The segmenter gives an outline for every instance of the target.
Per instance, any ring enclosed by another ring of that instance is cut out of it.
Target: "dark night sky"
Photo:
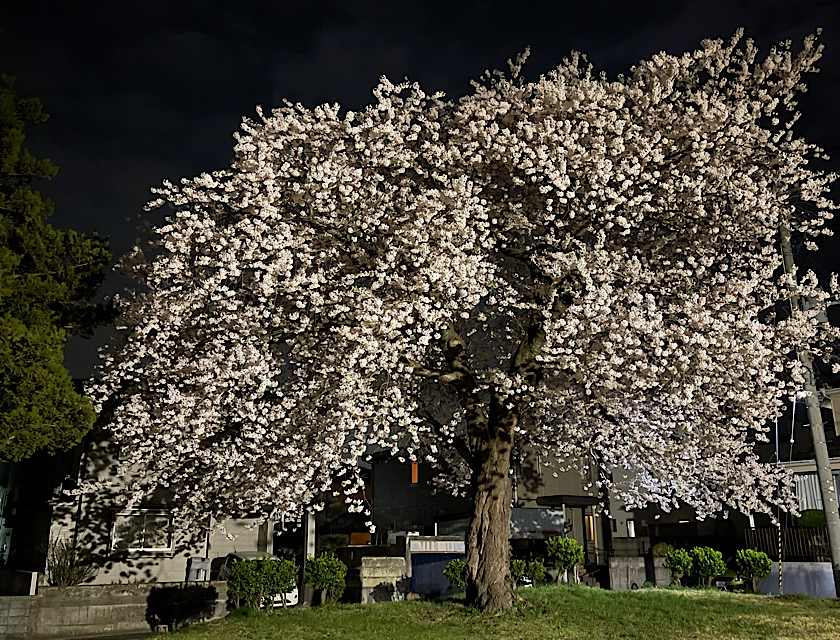
[[[111,0],[52,4],[18,2],[0,12],[0,71],[18,76],[18,95],[40,97],[52,118],[28,133],[28,147],[37,155],[53,158],[61,172],[51,183],[37,186],[56,203],[55,226],[110,236],[115,256],[132,246],[152,185],[227,166],[232,154],[232,136],[242,116],[252,115],[257,104],[269,109],[285,98],[312,106],[324,102],[339,102],[345,108],[358,109],[368,102],[379,76],[419,81],[427,92],[442,90],[453,97],[469,91],[469,81],[489,68],[506,68],[506,60],[530,45],[532,53],[526,72],[532,77],[556,65],[572,48],[585,52],[596,68],[615,75],[658,50],[680,53],[695,48],[704,37],[727,38],[741,25],[765,52],[773,43],[790,38],[796,43],[821,26],[826,50],[820,75],[809,78],[810,90],[800,103],[804,115],[799,132],[830,151],[832,170],[840,171],[840,0],[736,0],[623,2],[575,1],[515,2],[330,0],[289,2],[159,0],[125,3]],[[66,361],[75,376],[89,375],[99,340],[72,342]],[[828,241],[818,256],[800,254],[801,264],[824,271],[840,251],[840,241]],[[106,294],[119,290],[126,283],[111,277]]]

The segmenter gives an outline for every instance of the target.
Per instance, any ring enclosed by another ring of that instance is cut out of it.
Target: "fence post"
[[[779,523],[778,528],[778,549],[779,571],[779,596],[783,595],[782,568],[782,532],[781,523]]]

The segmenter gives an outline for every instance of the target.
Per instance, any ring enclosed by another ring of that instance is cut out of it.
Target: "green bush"
[[[279,594],[286,594],[294,589],[297,582],[298,568],[292,561],[285,559],[273,560],[267,559],[259,562],[258,571],[259,580],[262,587],[262,595],[263,603],[273,607],[274,597]],[[282,607],[286,609],[286,598],[282,602]]]
[[[254,609],[258,609],[261,603],[260,592],[260,587],[258,583],[256,560],[237,560],[232,563],[227,578],[227,591],[229,599],[237,609],[244,606]]]
[[[808,510],[803,510],[800,515],[800,517],[795,520],[797,526],[806,528],[815,527],[821,527],[826,525],[826,518],[825,511],[820,509],[810,509]]]
[[[512,559],[510,562],[510,575],[511,581],[515,586],[525,576],[526,568],[526,561],[521,559]]]
[[[668,553],[672,551],[675,548],[671,545],[663,542],[659,542],[652,547],[651,553],[654,558],[662,558],[666,557]]]
[[[737,550],[736,557],[736,570],[741,578],[750,581],[753,593],[758,593],[758,581],[762,580],[771,572],[772,566],[772,562],[766,553],[750,549]]]
[[[69,539],[53,539],[48,542],[46,567],[48,580],[51,585],[63,587],[76,586],[93,578],[97,571],[86,558],[81,555]]]
[[[544,581],[546,573],[545,566],[541,560],[535,560],[528,563],[525,570],[525,575],[531,579],[533,585],[535,586]]]
[[[451,585],[457,588],[464,588],[465,584],[466,572],[467,565],[465,559],[456,559],[449,562],[445,567],[443,572]]]
[[[309,557],[306,562],[304,576],[304,581],[317,590],[322,590],[328,601],[334,601],[340,598],[344,591],[347,568],[345,564],[331,553],[326,553],[315,558]]]
[[[562,572],[568,571],[578,564],[582,562],[584,555],[583,548],[572,538],[566,538],[557,536],[547,539],[546,544],[547,552],[554,562],[556,567]]]
[[[237,608],[243,605],[255,610],[263,606],[272,608],[275,595],[288,593],[296,586],[297,568],[293,562],[283,559],[264,558],[233,561],[227,580],[229,598]],[[286,603],[284,598],[282,607],[286,608]]]
[[[677,586],[681,586],[680,578],[684,575],[690,574],[692,566],[692,558],[686,550],[682,549],[673,549],[673,548],[665,554],[663,566],[669,570],[672,584]]]
[[[319,550],[334,552],[337,550],[345,548],[350,544],[350,536],[346,534],[323,534],[318,539]]]
[[[715,576],[723,574],[726,570],[726,566],[723,560],[721,553],[710,547],[695,547],[690,550],[689,554],[691,558],[691,567],[689,574],[697,581],[699,585],[708,587]]]

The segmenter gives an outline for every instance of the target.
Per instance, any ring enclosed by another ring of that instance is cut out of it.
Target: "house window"
[[[626,519],[627,534],[629,538],[635,538],[636,536],[635,524],[634,519]]]
[[[585,521],[586,541],[592,541],[596,540],[595,526],[595,522],[594,515],[587,514],[585,517]]]
[[[419,476],[419,469],[417,461],[411,461],[411,484],[414,485],[418,484]]]
[[[816,472],[800,473],[794,474],[794,479],[795,489],[800,511],[815,509],[823,510],[823,505],[819,479]],[[833,475],[835,485],[835,495],[840,494],[840,475],[836,471]]]
[[[173,546],[172,523],[172,516],[170,512],[161,510],[136,510],[116,513],[113,526],[111,548],[115,551],[147,551],[162,552],[171,551]]]

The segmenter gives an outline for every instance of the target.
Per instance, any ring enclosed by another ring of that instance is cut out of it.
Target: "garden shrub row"
[[[285,559],[265,558],[240,560],[233,563],[227,580],[229,601],[236,607],[245,606],[255,610],[263,607],[272,608],[275,596],[291,592],[297,584],[298,568],[292,561]],[[325,553],[315,558],[308,557],[304,572],[304,582],[323,593],[323,600],[334,601],[339,599],[344,592],[347,566],[332,553]],[[283,598],[283,608],[287,603]]]
[[[561,575],[566,574],[569,570],[577,567],[583,560],[584,554],[583,549],[574,539],[557,536],[547,540],[547,554],[553,561],[556,568],[560,571]],[[547,571],[543,561],[538,559],[530,561],[511,558],[510,563],[510,579],[514,585],[520,583],[524,578],[528,578],[533,585],[537,585],[546,580]],[[444,569],[444,573],[451,585],[462,589],[465,585],[466,571],[466,561],[462,559],[456,559],[449,562]]]
[[[695,547],[689,550],[656,545],[653,555],[664,557],[663,566],[670,571],[672,584],[682,586],[681,578],[687,577],[699,586],[709,587],[714,578],[723,574],[728,570],[720,552],[710,547]],[[758,592],[758,582],[770,573],[772,564],[770,558],[763,552],[743,548],[736,553],[734,569],[742,579],[749,582],[753,592]]]

